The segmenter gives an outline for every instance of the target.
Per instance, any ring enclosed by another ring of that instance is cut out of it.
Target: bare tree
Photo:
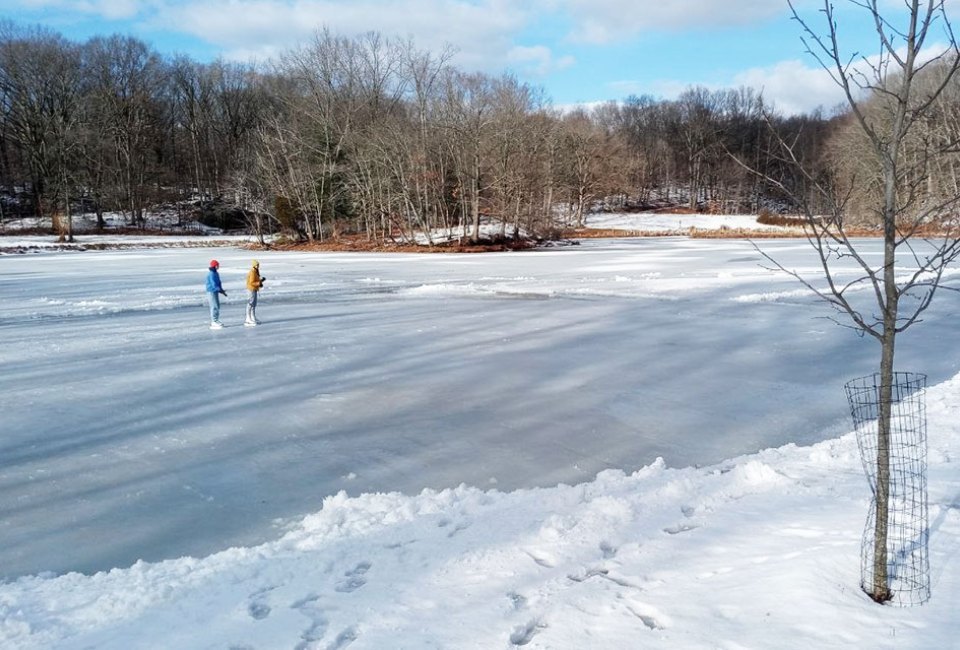
[[[49,208],[55,227],[57,220],[55,205],[60,197],[65,197],[65,209],[69,214],[68,179],[68,158],[74,143],[73,130],[78,113],[79,79],[76,47],[57,34],[40,28],[22,31],[9,28],[0,35],[0,111],[3,115],[8,136],[17,146],[28,170],[35,214],[42,218]]]
[[[592,203],[600,199],[621,192],[628,182],[623,176],[625,166],[620,139],[603,127],[601,122],[581,110],[566,114],[563,118],[561,124],[566,182],[568,194],[568,202],[571,207],[574,224],[579,228],[584,227],[586,214]]]
[[[872,583],[863,587],[877,603],[892,599],[888,570],[888,535],[890,496],[891,405],[897,335],[919,321],[937,291],[945,268],[960,255],[960,241],[950,215],[960,199],[956,192],[932,191],[937,165],[956,156],[958,132],[941,133],[936,137],[918,137],[920,131],[937,120],[939,102],[953,82],[960,65],[957,45],[946,13],[944,0],[905,0],[900,12],[882,10],[882,0],[849,0],[851,4],[864,10],[875,26],[880,45],[877,56],[869,58],[844,53],[832,2],[824,0],[822,30],[800,15],[793,0],[787,0],[795,19],[801,24],[808,53],[814,56],[843,91],[861,145],[853,154],[859,157],[855,173],[829,176],[808,171],[792,142],[779,140],[786,159],[802,170],[809,195],[801,196],[778,179],[766,177],[804,206],[810,242],[818,255],[827,287],[815,287],[812,281],[772,260],[780,269],[791,274],[853,322],[854,328],[880,342],[878,431],[876,469],[876,506]],[[864,185],[872,188],[869,209],[883,233],[883,256],[880,264],[872,263],[848,234],[852,205],[850,200]],[[832,265],[852,259],[860,272],[851,280],[841,275]],[[948,46],[937,54],[926,51],[939,27]],[[941,234],[935,238],[926,235],[930,228]],[[864,305],[862,288],[871,298]]]
[[[267,116],[259,127],[256,149],[257,173],[274,196],[275,215],[282,228],[288,232],[305,235],[308,240],[314,241],[313,220],[305,217],[305,212],[311,204],[313,170],[314,164],[310,147],[303,136],[308,130],[301,124],[303,112],[296,109],[297,99],[294,92],[279,82],[274,89],[285,100],[271,115]]]
[[[470,238],[475,242],[479,240],[482,209],[481,203],[485,194],[489,180],[486,173],[486,154],[489,147],[490,132],[494,124],[494,84],[492,79],[480,73],[468,74],[454,72],[447,77],[444,123],[450,134],[451,148],[454,153],[455,166],[463,214],[468,215],[471,227]]]
[[[511,222],[514,238],[518,235],[526,191],[524,179],[530,162],[527,154],[537,146],[533,140],[537,132],[530,128],[528,117],[543,103],[534,89],[507,74],[496,81],[493,87],[493,96],[495,116],[490,135],[490,188],[492,213],[498,217],[501,225],[500,236],[505,238],[507,224]]]
[[[113,162],[111,166],[116,187],[121,191],[121,207],[128,214],[132,223],[143,225],[147,198],[146,194],[150,147],[156,136],[157,124],[157,107],[155,103],[161,83],[162,71],[159,56],[141,41],[129,37],[113,36],[105,39],[95,38],[88,45],[95,81],[93,92],[96,96],[112,146]]]
[[[410,86],[411,95],[410,99],[415,132],[414,147],[409,151],[413,180],[414,196],[412,201],[419,211],[426,215],[433,213],[436,221],[447,227],[451,227],[447,205],[446,187],[448,162],[442,148],[437,115],[441,101],[441,84],[454,52],[450,47],[446,48],[437,56],[417,50],[409,40],[403,47],[402,63]]]
[[[680,162],[677,166],[685,169],[688,188],[688,205],[690,209],[696,211],[705,197],[710,167],[722,156],[720,114],[724,97],[722,91],[711,91],[703,87],[694,87],[683,92],[674,104],[673,119],[671,134],[675,152],[679,157]]]

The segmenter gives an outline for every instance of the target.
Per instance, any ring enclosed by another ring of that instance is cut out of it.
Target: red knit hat
[[[214,268],[218,268],[219,266],[219,262],[215,259],[214,259],[210,261],[209,266],[209,267]]]

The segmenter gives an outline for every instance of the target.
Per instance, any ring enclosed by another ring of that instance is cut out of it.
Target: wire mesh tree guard
[[[880,599],[899,606],[921,605],[930,599],[928,505],[926,469],[927,463],[927,438],[925,400],[926,374],[895,372],[892,384],[890,407],[888,498],[886,517],[878,505],[878,470],[882,469],[881,439],[879,421],[881,410],[881,382],[879,373],[851,380],[844,385],[855,428],[861,460],[872,492],[871,504],[863,534],[861,553],[861,588],[877,600],[874,590],[878,571],[886,570],[885,583],[889,590],[889,596]],[[886,545],[878,545],[877,518],[886,519]]]

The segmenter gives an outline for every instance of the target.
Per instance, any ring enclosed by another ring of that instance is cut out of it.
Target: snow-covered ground
[[[902,335],[897,366],[929,374],[932,602],[912,610],[876,606],[858,588],[860,535],[869,500],[842,392],[843,381],[874,370],[876,344],[824,319],[832,314],[788,278],[762,269],[760,256],[747,241],[661,238],[583,242],[579,247],[488,255],[257,254],[268,283],[261,296],[261,328],[242,328],[242,281],[252,254],[238,249],[165,249],[0,255],[0,369],[0,494],[0,648],[576,648],[957,647],[960,533],[960,415],[956,293],[942,293],[922,324]],[[218,257],[226,290],[223,331],[208,331],[201,285],[209,258]],[[778,240],[761,245],[791,268],[817,272],[805,242]]]
[[[195,205],[186,202],[179,213],[174,205],[159,206],[144,213],[144,222],[149,228],[172,231],[181,230],[189,230],[198,235],[223,234],[220,229],[207,226],[194,219]],[[47,229],[52,227],[51,218],[23,217],[19,218],[7,218],[0,221],[0,235],[16,234],[18,230]],[[72,215],[71,224],[75,233],[92,232],[98,228],[97,214],[91,212]],[[133,225],[129,215],[121,212],[104,212],[102,216],[104,228],[108,230],[129,228]],[[66,219],[61,216],[61,224],[66,226]]]
[[[685,234],[691,230],[718,230],[725,229],[754,231],[787,232],[794,229],[757,223],[757,215],[670,214],[658,213],[594,213],[586,216],[585,227],[593,229],[610,229],[656,233]]]
[[[40,252],[59,250],[78,251],[108,247],[112,248],[149,247],[207,247],[228,244],[237,245],[256,242],[256,237],[248,235],[227,235],[212,233],[208,236],[184,235],[81,235],[76,237],[74,242],[59,242],[56,237],[48,235],[7,235],[0,238],[0,254]]]

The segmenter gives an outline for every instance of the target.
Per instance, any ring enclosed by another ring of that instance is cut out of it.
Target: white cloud
[[[186,32],[220,47],[230,58],[266,57],[287,49],[310,38],[316,30],[327,27],[336,34],[353,35],[374,31],[390,36],[412,37],[418,47],[436,51],[450,44],[457,48],[456,63],[470,69],[501,69],[510,63],[511,57],[533,61],[540,67],[554,65],[550,52],[533,48],[515,48],[512,38],[531,18],[517,3],[506,0],[402,0],[388,3],[376,0],[214,0],[209,2],[172,4],[158,12],[156,19],[160,26]]]
[[[573,58],[542,42],[521,42],[519,34],[533,22],[542,18],[553,0],[532,0],[528,3],[504,0],[141,0],[14,0],[19,6],[38,11],[54,11],[63,17],[96,15],[106,20],[132,19],[143,29],[186,34],[197,38],[212,46],[229,60],[267,60],[311,39],[317,31],[326,28],[339,35],[353,36],[373,31],[389,36],[412,39],[417,47],[435,52],[451,47],[456,51],[452,62],[463,69],[496,73],[508,69],[527,77],[540,77],[573,65]]]
[[[735,75],[732,86],[747,86],[762,92],[766,101],[774,104],[776,108],[787,114],[797,114],[811,111],[821,106],[828,110],[845,101],[842,91],[825,70],[819,67],[811,67],[798,60],[788,60],[766,67],[750,69]]]
[[[745,86],[761,92],[767,105],[771,105],[781,113],[789,115],[807,113],[821,107],[829,111],[844,101],[843,92],[822,68],[809,66],[798,60],[786,60],[770,66],[753,68],[740,72],[725,83],[703,83],[662,80],[650,84],[631,81],[619,81],[609,85],[624,95],[635,94],[650,94],[656,98],[674,99],[692,86],[699,86],[714,90],[730,89]]]
[[[90,3],[84,2],[79,2],[64,0],[16,0],[17,8],[29,10],[51,8],[57,8],[67,10],[77,10],[76,5],[85,5]]]
[[[692,86],[701,86],[713,90],[720,90],[746,86],[761,92],[768,105],[772,103],[776,109],[785,114],[797,114],[809,112],[819,107],[829,110],[844,100],[842,92],[825,71],[818,67],[811,67],[798,60],[787,60],[770,66],[753,68],[741,72],[725,83],[702,83],[671,80],[661,80],[652,83],[628,80],[615,81],[607,85],[620,97],[648,94],[658,99],[674,99]]]
[[[534,46],[530,47],[520,46],[515,46],[507,53],[507,64],[512,68],[531,75],[543,76],[551,72],[569,67],[575,63],[573,57],[567,56],[555,58],[551,49],[545,46]]]
[[[94,3],[97,9],[97,13],[105,18],[113,20],[133,17],[139,12],[139,3],[135,0],[99,0]]]
[[[607,83],[607,86],[612,89],[617,97],[625,97],[631,95],[635,95],[639,96],[651,94],[651,89],[649,84],[645,82],[633,80],[616,80]],[[673,97],[681,91],[673,92],[664,92],[663,82],[657,84],[659,96],[664,97]]]
[[[14,3],[27,10],[54,10],[65,13],[73,13],[97,16],[109,20],[127,19],[136,16],[143,10],[146,3],[135,0],[18,0]]]
[[[752,23],[784,12],[785,4],[771,0],[562,0],[554,3],[565,7],[577,28],[569,35],[573,40],[590,43],[604,43],[631,38],[644,31],[678,30],[703,27]]]
[[[622,96],[633,94],[651,94],[658,98],[673,99],[692,86],[697,85],[716,90],[745,86],[761,92],[768,105],[772,104],[778,111],[788,115],[807,113],[819,108],[829,111],[847,102],[844,93],[829,72],[811,59],[809,63],[796,59],[779,61],[772,65],[747,69],[736,74],[728,81],[717,83],[682,82],[674,80],[662,80],[653,84],[630,81],[619,81],[608,84]],[[863,81],[873,81],[878,57],[874,56],[854,62],[852,70],[861,74],[859,79]],[[919,61],[928,61],[944,52],[946,44],[935,44],[919,53]],[[860,88],[854,83],[855,94],[861,93]]]
[[[818,65],[808,65],[798,60],[789,60],[767,67],[750,69],[735,75],[732,86],[747,86],[763,91],[765,99],[772,100],[781,111],[792,114],[810,111],[820,106],[828,110],[847,101],[843,91],[827,71]],[[856,82],[875,83],[877,72],[875,68],[879,60],[878,55],[855,61],[851,69],[857,76],[853,77],[855,95],[861,92]],[[947,49],[946,44],[934,44],[920,52],[918,58],[920,62],[929,61],[943,54]]]

